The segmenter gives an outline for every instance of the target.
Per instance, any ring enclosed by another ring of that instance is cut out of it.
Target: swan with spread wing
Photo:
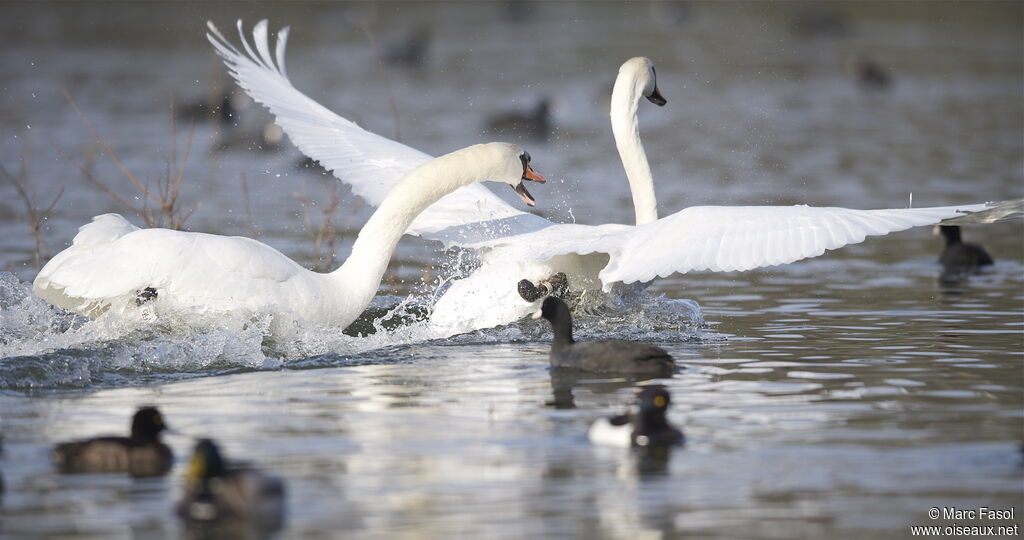
[[[866,210],[801,206],[694,206],[658,219],[652,174],[638,134],[637,108],[642,98],[664,105],[651,61],[641,57],[628,60],[621,66],[613,89],[610,113],[615,140],[632,192],[637,225],[606,224],[598,225],[558,224],[511,207],[481,185],[466,186],[445,197],[423,212],[409,227],[408,232],[452,246],[477,250],[481,265],[468,276],[454,281],[434,305],[430,320],[440,334],[452,334],[509,323],[535,310],[536,297],[520,294],[520,281],[537,282],[565,273],[571,290],[611,289],[617,284],[644,283],[654,278],[693,271],[739,271],[792,262],[876,236],[991,209],[985,204],[913,209]],[[427,154],[368,131],[323,107],[294,87],[286,74],[284,58],[289,28],[281,29],[272,55],[266,20],[255,25],[251,46],[239,20],[238,31],[244,51],[238,49],[209,22],[208,38],[223,58],[233,77],[255,100],[267,106],[297,147],[352,187],[353,192],[375,206],[400,175],[430,158]]]
[[[506,143],[477,144],[430,160],[409,172],[397,183],[360,231],[345,262],[330,274],[309,271],[272,247],[252,239],[155,228],[139,229],[117,214],[103,214],[81,228],[70,246],[53,257],[40,271],[33,283],[33,291],[41,298],[64,309],[92,317],[113,309],[118,312],[152,303],[160,309],[191,314],[233,312],[273,315],[276,326],[293,321],[306,321],[346,328],[364,311],[376,293],[397,244],[414,217],[445,194],[475,182],[491,181],[509,184],[529,206],[536,203],[521,183],[525,180],[546,181],[530,167],[530,155],[517,145]]]

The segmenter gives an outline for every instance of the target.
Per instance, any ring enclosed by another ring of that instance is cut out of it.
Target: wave
[[[429,324],[430,296],[379,296],[354,325],[345,330],[312,323],[295,324],[282,333],[269,316],[231,313],[197,314],[152,313],[143,309],[121,313],[108,312],[92,320],[50,306],[31,292],[31,283],[19,281],[15,275],[5,271],[0,274],[0,390],[85,389],[144,384],[254,370],[304,369],[389,361],[404,346],[421,343],[449,345],[544,342],[550,340],[550,328],[546,321],[525,320],[514,324],[453,336],[442,335]],[[645,292],[622,296],[594,295],[576,304],[576,334],[584,339],[614,338],[673,343],[722,339],[706,331],[700,306],[690,300],[675,300]]]

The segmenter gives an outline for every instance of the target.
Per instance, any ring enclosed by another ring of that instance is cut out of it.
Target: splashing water
[[[428,323],[432,296],[377,297],[362,317],[344,332],[337,328],[307,322],[274,326],[271,316],[230,313],[207,314],[161,313],[156,317],[141,309],[121,313],[108,312],[92,320],[52,307],[32,293],[30,284],[9,273],[0,273],[0,389],[80,388],[114,386],[223,374],[250,370],[303,369],[381,361],[381,352],[431,340],[456,345],[521,342],[545,342],[551,338],[547,322],[527,320],[500,327],[451,336]],[[577,302],[576,327],[580,338],[618,338],[665,342],[713,340],[721,338],[704,332],[701,308],[691,300],[674,300],[641,292],[617,296],[597,292]]]

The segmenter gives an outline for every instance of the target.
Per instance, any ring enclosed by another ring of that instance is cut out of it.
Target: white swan
[[[53,257],[38,274],[33,285],[36,294],[50,303],[87,316],[96,316],[110,309],[122,310],[152,300],[162,307],[191,313],[233,311],[274,314],[275,321],[303,320],[343,327],[353,322],[372,300],[398,241],[414,217],[445,194],[474,182],[489,180],[511,184],[523,200],[531,205],[535,203],[523,186],[522,180],[545,181],[529,167],[530,156],[515,144],[491,143],[468,147],[430,161],[413,170],[395,186],[361,230],[345,263],[331,273],[318,273],[307,270],[273,248],[251,239],[163,229],[139,229],[117,214],[100,215],[82,227],[70,247]]]
[[[534,304],[521,299],[515,286],[520,279],[538,281],[558,272],[567,273],[572,289],[610,289],[616,283],[647,282],[655,277],[698,270],[731,271],[787,263],[876,236],[988,209],[984,204],[917,209],[863,210],[806,207],[692,207],[658,220],[652,176],[638,135],[637,104],[642,97],[659,99],[652,63],[645,58],[633,58],[622,65],[614,87],[610,113],[616,142],[633,194],[637,225],[560,225],[514,209],[480,186],[465,187],[438,202],[413,222],[408,232],[445,243],[478,250],[482,265],[468,277],[455,281],[434,306],[430,321],[445,335],[512,322],[536,309]],[[296,146],[351,186],[354,193],[377,205],[390,182],[430,156],[400,143],[372,133],[331,112],[293,87],[283,67],[288,28],[279,31],[275,53],[272,57],[265,20],[253,27],[255,49],[249,44],[239,20],[238,29],[245,53],[235,48],[208,22],[208,38],[224,59],[233,77],[254,99],[268,107]]]

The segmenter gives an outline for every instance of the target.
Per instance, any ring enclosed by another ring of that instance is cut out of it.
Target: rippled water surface
[[[811,260],[744,273],[696,273],[659,280],[636,298],[592,302],[577,321],[578,338],[634,338],[667,347],[681,366],[664,384],[673,392],[670,419],[687,433],[686,447],[656,456],[590,445],[585,434],[593,419],[624,410],[641,381],[553,372],[547,367],[548,327],[533,320],[439,341],[415,323],[456,256],[413,238],[404,239],[375,303],[351,330],[305,327],[293,339],[273,341],[265,319],[165,320],[105,316],[91,322],[52,309],[31,294],[36,245],[13,186],[0,181],[0,475],[0,537],[153,538],[204,534],[184,528],[171,513],[194,437],[215,436],[229,455],[272,471],[288,483],[288,519],[278,537],[808,537],[907,537],[912,525],[953,524],[927,516],[931,507],[1015,509],[1015,520],[960,520],[958,524],[1014,525],[1024,513],[1024,231],[1015,223],[964,228],[966,239],[984,244],[998,264],[961,282],[943,282],[936,259],[942,243],[923,228],[875,239]],[[663,214],[691,204],[810,204],[873,208],[980,202],[1024,196],[1024,14],[1019,3],[654,4],[464,3],[253,6],[249,4],[1,4],[0,163],[35,193],[41,208],[65,188],[42,230],[44,257],[63,248],[89,217],[114,210],[142,222],[84,179],[75,161],[131,199],[133,190],[61,94],[65,88],[128,169],[155,183],[172,151],[167,103],[200,100],[229,84],[203,36],[206,18],[227,29],[237,17],[292,26],[288,73],[307,94],[367,127],[435,154],[497,136],[483,133],[487,116],[552,98],[556,130],[551,142],[521,141],[551,183],[534,190],[540,213],[566,222],[630,222],[633,210],[607,125],[606,98],[619,63],[640,53],[654,60],[667,107],[640,106],[641,126]],[[190,148],[181,204],[201,206],[186,223],[188,229],[257,237],[306,265],[326,264],[311,235],[335,181],[295,164],[301,156],[287,144],[279,151],[218,150],[225,129],[198,123],[189,146],[187,121],[176,125],[177,153]],[[134,407],[157,403],[175,432],[166,437],[177,457],[171,476],[137,481],[115,475],[61,476],[48,463],[55,441],[125,430]],[[428,63],[421,68],[378,67],[363,21],[382,51],[423,20],[433,29]],[[369,210],[341,188],[336,251],[342,259]],[[866,89],[842,68],[847,54],[869,55],[891,74],[891,86]],[[235,132],[256,133],[270,117],[254,106],[239,111]]]

